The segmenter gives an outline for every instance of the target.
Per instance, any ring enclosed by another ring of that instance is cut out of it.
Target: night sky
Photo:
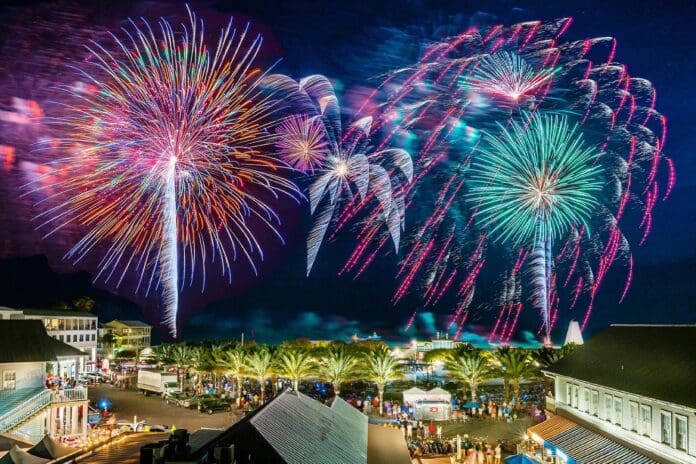
[[[378,2],[276,1],[248,1],[191,3],[192,8],[213,27],[222,26],[230,15],[243,21],[250,20],[265,39],[262,61],[268,65],[281,58],[275,70],[296,78],[317,73],[331,77],[338,89],[375,85],[371,77],[395,66],[411,63],[418,51],[401,59],[392,55],[380,62],[380,45],[392,31],[455,22],[468,25],[472,19],[494,17],[507,24],[530,19],[548,20],[569,16],[575,18],[567,38],[612,36],[618,39],[617,60],[628,65],[630,74],[650,80],[657,90],[657,109],[669,119],[666,152],[676,161],[677,183],[671,198],[655,210],[653,232],[643,247],[632,247],[636,262],[633,289],[622,305],[617,305],[624,278],[620,273],[610,274],[598,300],[588,331],[594,332],[613,322],[640,323],[696,323],[696,290],[693,284],[696,268],[696,163],[692,154],[696,139],[692,121],[696,120],[696,50],[693,46],[694,2],[520,1],[414,1],[392,0]],[[310,219],[306,208],[288,204],[283,208],[285,245],[263,236],[267,257],[256,279],[242,263],[236,270],[232,288],[213,280],[202,295],[198,289],[187,289],[182,297],[183,339],[235,337],[241,332],[268,342],[294,337],[339,338],[375,331],[390,338],[403,340],[442,329],[441,316],[451,311],[449,307],[436,307],[433,314],[423,313],[407,335],[401,330],[413,311],[419,310],[417,298],[406,298],[395,308],[391,303],[396,262],[392,252],[358,279],[335,276],[351,249],[351,234],[347,231],[323,246],[311,277],[305,279],[305,238]],[[140,318],[158,324],[156,301],[132,294],[127,284],[118,289],[89,282],[94,262],[74,266],[60,259],[70,238],[42,242],[30,219],[36,213],[28,200],[19,198],[20,183],[7,168],[0,189],[0,258],[0,306],[42,306],[90,293],[98,302],[96,312],[102,317]],[[21,25],[28,42],[40,40],[29,33],[36,10],[50,20],[50,7],[79,10],[96,29],[117,29],[128,16],[149,18],[183,14],[183,2],[124,2],[122,7],[99,1],[82,4],[66,3],[13,2],[0,9],[0,22]],[[6,109],[12,96],[40,99],[45,96],[27,76],[33,72],[37,58],[19,54],[14,42],[2,35],[0,70],[5,89],[0,90],[0,105]],[[472,314],[465,339],[478,342],[497,313],[483,310]],[[524,312],[516,339],[522,342],[535,336],[539,317],[531,307]],[[0,143],[19,145],[10,125],[1,125]],[[562,338],[568,318],[582,318],[582,313],[563,313],[554,338]],[[79,49],[70,47],[58,61],[79,60]],[[30,148],[17,152],[17,160],[33,160]]]

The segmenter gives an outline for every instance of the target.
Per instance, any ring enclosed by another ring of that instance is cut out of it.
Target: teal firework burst
[[[512,121],[507,128],[498,123],[499,136],[486,133],[473,163],[470,176],[468,200],[474,203],[477,218],[495,239],[517,245],[529,244],[533,239],[557,240],[573,226],[586,225],[598,205],[604,181],[603,169],[597,161],[598,151],[585,143],[577,125],[569,122],[567,116],[555,114],[536,115],[530,116],[526,115],[523,122]]]

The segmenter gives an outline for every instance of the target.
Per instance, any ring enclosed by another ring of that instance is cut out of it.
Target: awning
[[[556,415],[544,421],[529,428],[528,433],[535,441],[540,442],[547,440],[577,425],[573,422],[561,416]]]
[[[536,441],[545,446],[554,448],[561,451],[580,464],[605,464],[612,463],[633,464],[659,464],[652,459],[606,437],[583,427],[561,416],[555,416],[528,429],[529,435]]]

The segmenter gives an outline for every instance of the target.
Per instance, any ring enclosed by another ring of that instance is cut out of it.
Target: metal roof
[[[568,377],[617,390],[692,408],[696,408],[696,396],[693,389],[696,384],[696,357],[692,355],[696,350],[696,325],[652,326],[648,325],[636,326],[617,325],[600,332],[572,353],[543,371]]]
[[[550,445],[562,451],[580,464],[606,464],[611,463],[634,464],[658,464],[658,462],[644,455],[606,437],[583,427],[570,420],[560,416],[555,416],[528,429],[529,433],[541,438],[546,446]]]
[[[367,464],[367,417],[356,410],[339,398],[335,399],[331,408],[305,395],[292,392],[284,392],[256,413],[250,420],[252,425],[283,459],[288,464],[322,464],[331,463],[354,464]]]

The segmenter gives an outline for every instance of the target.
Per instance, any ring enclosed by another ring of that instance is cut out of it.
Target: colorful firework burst
[[[325,130],[323,124],[318,116],[298,115],[292,115],[285,119],[276,129],[278,140],[276,144],[280,157],[293,168],[303,173],[312,173],[325,164],[329,149],[329,145],[325,137]]]
[[[586,219],[594,228],[571,226],[562,240],[554,241],[545,253],[558,265],[549,271],[553,289],[558,281],[559,291],[548,292],[550,321],[544,320],[539,333],[553,328],[561,306],[571,309],[584,303],[583,329],[588,323],[596,296],[610,268],[624,268],[627,279],[620,300],[624,298],[631,283],[633,262],[630,245],[643,244],[650,233],[653,211],[659,201],[668,198],[676,179],[673,161],[665,155],[666,118],[656,111],[656,92],[650,82],[630,75],[626,66],[616,61],[616,39],[605,37],[565,42],[564,35],[573,21],[568,18],[550,22],[533,21],[510,25],[473,26],[456,35],[431,43],[414,66],[401,67],[389,73],[363,106],[382,100],[373,125],[393,138],[413,140],[415,177],[404,193],[413,232],[404,235],[403,256],[398,272],[394,303],[410,292],[418,292],[425,306],[434,306],[443,301],[454,308],[450,320],[458,332],[468,317],[474,287],[481,278],[484,264],[505,280],[504,303],[479,300],[478,305],[500,311],[490,338],[506,343],[514,332],[526,294],[538,294],[535,274],[525,292],[520,270],[526,265],[536,266],[539,258],[532,245],[514,247],[515,240],[491,242],[488,229],[475,220],[483,205],[470,200],[468,179],[484,133],[498,136],[529,114],[564,114],[591,152],[603,154],[594,162],[601,169],[605,188],[595,197],[599,204]],[[344,269],[360,275],[386,240],[374,227],[365,229]],[[537,222],[525,215],[513,217],[510,210],[509,222],[533,230]],[[640,234],[623,234],[637,225]],[[486,259],[493,247],[496,260]],[[501,265],[500,254],[509,258]]]
[[[191,286],[195,270],[205,282],[206,267],[215,262],[230,281],[232,263],[241,256],[256,270],[254,263],[264,255],[253,227],[263,226],[282,239],[277,227],[279,219],[270,200],[299,194],[294,184],[281,175],[282,165],[270,153],[275,137],[272,133],[275,107],[281,97],[270,78],[253,65],[262,44],[262,37],[248,38],[248,26],[238,35],[231,22],[222,30],[214,50],[207,47],[202,25],[189,10],[190,25],[177,32],[162,18],[159,23],[159,36],[146,21],[140,26],[132,21],[125,41],[113,36],[116,46],[112,51],[95,42],[87,48],[94,58],[92,70],[82,72],[97,91],[86,96],[72,91],[73,102],[66,108],[66,116],[56,121],[68,135],[59,142],[71,155],[55,163],[64,178],[56,185],[35,187],[48,193],[40,203],[45,209],[38,217],[48,236],[68,224],[78,224],[86,233],[65,255],[78,262],[96,248],[103,250],[97,278],[114,279],[119,285],[129,271],[135,271],[139,277],[136,291],[162,289],[164,321],[174,337],[177,332],[178,295],[186,280]]]
[[[535,299],[543,317],[546,341],[550,340],[549,300],[554,258],[550,251],[554,242],[565,237],[570,230],[583,228],[590,231],[589,222],[600,205],[598,198],[603,189],[603,167],[597,163],[598,153],[584,142],[578,126],[569,124],[566,116],[536,113],[522,122],[513,121],[507,128],[500,125],[498,133],[485,135],[479,147],[470,171],[468,197],[476,209],[476,218],[491,237],[515,247],[532,246],[532,268]]]

